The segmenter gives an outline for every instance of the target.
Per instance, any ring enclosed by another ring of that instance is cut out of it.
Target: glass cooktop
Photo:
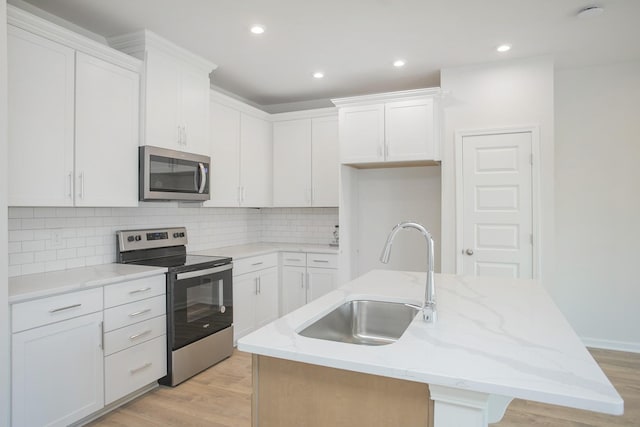
[[[181,255],[140,260],[130,262],[133,264],[162,267],[173,269],[178,268],[185,268],[194,267],[207,268],[230,263],[232,259],[228,257],[218,256],[212,256],[190,255]]]

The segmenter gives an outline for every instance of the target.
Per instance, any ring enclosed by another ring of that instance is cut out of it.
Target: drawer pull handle
[[[303,261],[301,259],[291,258],[287,258],[286,261],[294,261],[299,262]]]
[[[313,262],[323,263],[327,263],[330,261],[326,260],[322,260],[314,259]]]
[[[75,308],[81,307],[83,305],[80,303],[76,304],[75,304],[64,307],[53,309],[48,312],[50,313],[54,313],[63,311]]]
[[[138,372],[151,366],[152,366],[152,363],[150,362],[148,362],[143,365],[137,368],[131,369],[130,372],[132,374],[134,374]]]
[[[135,290],[129,292],[129,294],[133,294],[145,292],[151,290],[151,287],[145,287],[147,288],[143,288]]]
[[[251,264],[251,266],[256,266],[261,265],[264,263],[262,262],[259,262]]]
[[[152,310],[149,308],[143,310],[129,314],[129,317],[135,317],[149,312]]]
[[[146,330],[140,333],[136,334],[135,334],[129,337],[130,340],[134,340],[138,338],[142,337],[151,333],[153,331],[151,330]]]

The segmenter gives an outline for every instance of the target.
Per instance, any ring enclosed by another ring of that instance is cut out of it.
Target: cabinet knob
[[[465,253],[467,254],[465,255],[471,256],[475,253],[474,252],[473,250],[469,248],[470,249],[466,249]]]

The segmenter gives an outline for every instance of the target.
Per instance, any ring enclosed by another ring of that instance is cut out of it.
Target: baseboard
[[[584,337],[580,337],[585,346],[594,348],[612,350],[628,352],[636,353],[640,353],[640,343],[635,342],[631,342],[608,340]]]

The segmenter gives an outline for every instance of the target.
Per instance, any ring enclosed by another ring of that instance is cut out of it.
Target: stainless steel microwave
[[[210,199],[209,191],[210,171],[210,157],[146,145],[139,147],[139,201],[166,201],[170,200],[189,201],[204,201]]]

